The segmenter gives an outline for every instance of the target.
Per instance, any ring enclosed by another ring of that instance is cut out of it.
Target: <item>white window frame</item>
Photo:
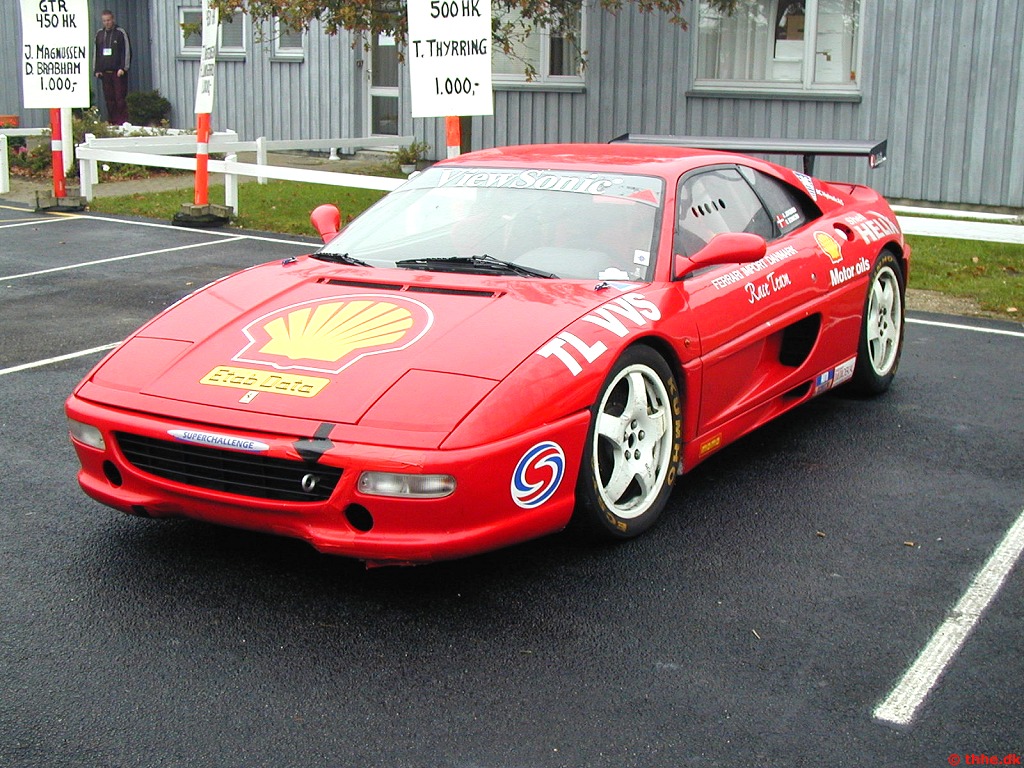
[[[281,46],[282,36],[285,29],[278,18],[274,17],[271,21],[272,49],[272,60],[281,61],[304,61],[306,33],[304,29],[298,33],[300,36],[300,42],[298,46]]]
[[[202,51],[201,41],[195,45],[186,45],[186,39],[181,28],[181,24],[188,23],[202,23],[202,6],[178,6],[178,57],[201,59]],[[223,31],[223,23],[218,27],[217,60],[244,60],[247,54],[246,43],[250,36],[249,31],[249,21],[246,15],[240,11],[236,11],[236,16],[240,15],[242,19],[236,19],[235,23],[242,22],[242,46],[224,46],[222,41]],[[185,15],[194,15],[198,17],[193,21],[188,21]]]
[[[539,35],[539,66],[532,79],[528,79],[525,72],[518,74],[492,72],[492,83],[495,90],[562,90],[581,91],[585,83],[584,77],[585,57],[578,67],[576,75],[550,75],[551,39],[552,35],[549,26],[538,26],[532,30],[532,35]],[[580,51],[587,51],[586,37],[588,10],[585,4],[581,8],[579,36],[577,42]]]
[[[234,19],[230,22],[232,25],[241,23],[241,44],[229,46],[223,42],[225,25],[222,19],[218,27],[218,50],[217,55],[218,59],[244,59],[247,53],[247,42],[250,36],[249,23],[249,17],[239,9],[234,12]]]
[[[179,25],[177,30],[178,38],[178,52],[180,56],[200,58],[202,53],[201,34],[197,32],[194,36],[198,39],[196,45],[187,45],[187,40],[182,29],[182,25],[186,23],[202,25],[202,7],[187,7],[179,6],[178,11],[178,19]],[[189,21],[185,18],[187,14],[193,14],[197,18],[193,21]]]
[[[818,0],[805,0],[806,4],[801,81],[766,80],[735,80],[698,77],[701,39],[699,30],[695,29],[694,42],[691,53],[691,70],[694,74],[691,92],[695,95],[720,95],[733,96],[818,98],[859,100],[861,93],[861,72],[865,31],[865,17],[868,0],[859,0],[856,39],[853,44],[851,67],[857,78],[848,84],[814,82],[816,48],[818,33]],[[767,0],[772,11],[776,10],[779,3],[787,0]],[[694,5],[698,12],[704,4],[701,0],[695,0]],[[769,50],[773,52],[775,41],[773,37],[768,43]],[[772,59],[768,60],[768,66],[772,65]]]

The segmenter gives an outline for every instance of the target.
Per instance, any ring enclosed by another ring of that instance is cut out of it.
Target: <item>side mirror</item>
[[[696,270],[708,266],[735,263],[750,263],[761,259],[766,253],[766,241],[760,236],[749,233],[722,233],[714,236],[708,244],[691,257],[676,255],[674,267],[674,279],[679,279]]]
[[[310,215],[311,224],[321,237],[325,243],[329,242],[340,230],[341,219],[339,210],[336,206],[329,204],[319,205]]]

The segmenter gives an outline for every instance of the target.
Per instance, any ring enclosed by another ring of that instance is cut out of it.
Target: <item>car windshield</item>
[[[650,279],[664,184],[657,178],[616,173],[474,168],[442,166],[427,170],[382,200],[350,224],[319,253],[320,258],[363,262],[370,266],[560,278],[645,281]]]

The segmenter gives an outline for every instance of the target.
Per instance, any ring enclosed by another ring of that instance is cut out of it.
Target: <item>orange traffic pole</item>
[[[461,151],[461,131],[460,118],[457,116],[446,116],[446,134],[447,158],[459,157]]]
[[[51,137],[51,157],[53,180],[54,198],[66,198],[66,180],[64,168],[61,113],[59,108],[50,108]]]
[[[210,113],[199,113],[197,117],[196,171],[195,178],[194,204],[198,206],[204,206],[208,204],[208,167],[210,124]]]

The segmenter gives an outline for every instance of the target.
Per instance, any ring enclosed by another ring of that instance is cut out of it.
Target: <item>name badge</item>
[[[102,55],[106,56],[110,56],[113,55],[113,51],[111,47],[107,47],[102,49]]]

